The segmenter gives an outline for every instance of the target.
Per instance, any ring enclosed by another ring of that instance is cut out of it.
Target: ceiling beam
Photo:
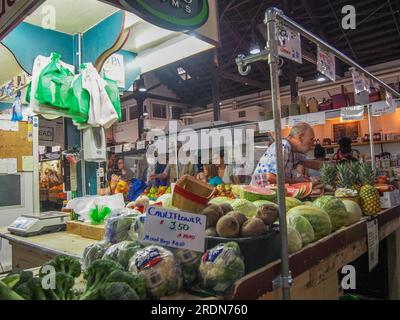
[[[266,83],[264,83],[244,77],[226,72],[224,71],[225,72],[220,72],[220,76],[225,79],[229,80],[246,85],[247,85],[264,90],[267,90],[267,86]]]

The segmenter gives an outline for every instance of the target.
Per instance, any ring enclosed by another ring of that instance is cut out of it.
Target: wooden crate
[[[95,240],[102,240],[104,236],[104,225],[92,225],[88,223],[86,223],[75,221],[68,221],[67,224],[67,232],[70,233],[82,236],[82,237]]]

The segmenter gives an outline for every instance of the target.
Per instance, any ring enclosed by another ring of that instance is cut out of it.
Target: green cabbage
[[[110,246],[110,244],[104,241],[99,241],[85,248],[84,252],[83,253],[82,265],[85,270],[91,265],[94,261],[102,259],[102,258],[107,250]]]
[[[123,242],[113,245],[107,249],[107,250],[103,256],[102,259],[107,259],[112,260],[119,263],[123,266],[124,270],[128,268],[130,259],[132,258],[134,254],[142,248],[141,244],[137,241],[123,241]]]
[[[251,218],[255,216],[257,212],[258,207],[251,202],[247,200],[243,199],[237,199],[231,204],[234,210],[243,214],[246,215],[247,218]]]

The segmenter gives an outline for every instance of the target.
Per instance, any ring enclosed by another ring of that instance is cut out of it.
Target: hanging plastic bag
[[[15,122],[24,120],[23,119],[22,108],[21,98],[20,100],[21,92],[18,92],[18,93],[12,106],[12,116],[11,121]]]
[[[117,82],[113,80],[109,79],[105,77],[104,79],[106,82],[105,90],[106,90],[108,96],[111,101],[118,116],[118,120],[120,123],[122,114],[121,111],[121,106],[119,90]]]
[[[72,72],[68,68],[64,67],[60,61],[60,54],[52,53],[51,62],[44,68],[40,74],[38,81],[37,89],[35,97],[39,102],[41,104],[63,109],[69,109],[68,103],[70,100],[73,93],[70,89],[74,76]]]
[[[101,210],[96,204],[95,208],[91,209],[89,213],[89,218],[91,222],[92,225],[96,225],[103,224],[108,215],[112,214],[111,213],[111,209],[110,208],[106,206],[101,208]]]
[[[70,104],[69,115],[71,115],[73,120],[77,123],[87,123],[89,114],[90,102],[90,96],[87,90],[84,89],[82,85],[82,74],[75,76],[72,82],[71,87],[72,92]]]
[[[127,197],[129,201],[136,201],[137,198],[144,192],[147,187],[146,183],[144,181],[136,179],[132,179],[130,188],[128,192],[128,197]]]

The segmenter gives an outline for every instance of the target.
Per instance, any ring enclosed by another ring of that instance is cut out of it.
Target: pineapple
[[[348,198],[358,197],[358,192],[355,186],[357,183],[358,178],[357,171],[352,163],[347,162],[342,164],[337,165],[337,186],[338,188],[335,193],[335,197]]]
[[[326,189],[331,189],[335,188],[336,182],[337,173],[336,166],[327,164],[325,164],[320,168],[321,181],[324,185]]]
[[[364,214],[370,216],[378,214],[381,210],[380,202],[380,198],[378,190],[374,187],[375,179],[376,178],[374,173],[369,165],[364,163],[359,166],[359,174],[362,185],[360,192],[361,208]]]

